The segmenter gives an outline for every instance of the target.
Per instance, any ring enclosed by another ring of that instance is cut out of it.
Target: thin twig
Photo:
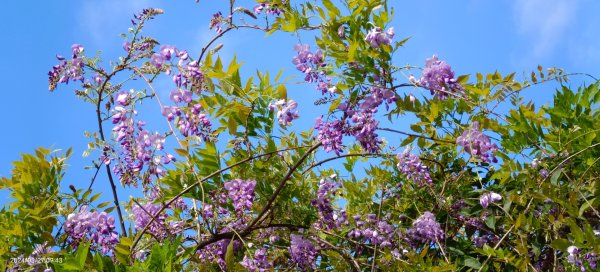
[[[306,174],[306,173],[314,168],[319,166],[330,161],[346,157],[353,157],[357,156],[370,157],[390,157],[394,156],[393,154],[377,153],[354,153],[352,154],[344,154],[328,158],[317,162],[310,165],[307,169],[302,172],[302,176]]]
[[[493,250],[496,250],[505,238],[511,233],[515,226],[516,225],[512,225],[511,227],[502,237],[496,244],[493,248]],[[478,272],[482,271],[486,264],[491,258],[492,254],[489,254],[486,259],[482,264]]]
[[[438,139],[427,136],[409,133],[393,129],[387,128],[377,128],[380,130],[398,133],[401,134],[413,137],[416,137],[430,140],[436,142],[442,142],[446,143],[455,144],[455,141],[451,141],[442,139]]]
[[[267,156],[270,156],[279,152],[284,151],[296,149],[306,148],[309,146],[303,146],[297,147],[289,148],[261,154],[250,157],[240,161],[234,164],[216,171],[199,180],[195,183],[185,188],[178,194],[168,201],[160,208],[158,213],[163,211],[175,201],[185,194],[192,190],[196,186],[200,185],[205,181],[223,172],[243,164],[252,160]],[[137,233],[131,247],[132,253],[139,242],[142,235],[146,232],[149,227],[157,218],[155,216],[150,218],[150,219],[146,226]]]
[[[323,239],[319,239],[320,242],[329,246],[332,250],[336,252],[349,264],[352,271],[359,272],[361,271],[360,265],[358,263],[352,256],[351,254],[347,254],[341,249],[335,246],[327,241]]]
[[[320,142],[311,147],[289,170],[281,181],[276,189],[260,213],[253,220],[246,228],[246,230],[252,228],[261,218],[272,206],[275,200],[279,194],[283,189],[285,185],[289,179],[295,171],[308,157],[312,152],[323,144]]]

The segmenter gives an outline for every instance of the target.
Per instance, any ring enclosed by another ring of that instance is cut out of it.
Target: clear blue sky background
[[[69,55],[71,43],[81,43],[89,56],[101,49],[105,64],[123,53],[121,46],[123,38],[118,36],[129,27],[131,15],[146,7],[161,7],[166,13],[150,23],[145,33],[156,38],[163,44],[171,44],[196,53],[215,33],[207,28],[211,13],[225,9],[227,0],[202,0],[197,5],[194,0],[164,1],[141,0],[137,1],[108,0],[102,1],[9,1],[4,3],[0,20],[0,29],[2,60],[0,67],[0,80],[2,87],[0,94],[1,131],[0,136],[0,176],[10,175],[11,161],[18,159],[20,153],[31,152],[38,146],[60,148],[73,147],[74,151],[64,182],[65,187],[72,183],[79,188],[86,187],[93,173],[82,169],[92,158],[81,159],[87,143],[82,131],[96,129],[93,107],[75,98],[72,90],[76,85],[61,86],[53,93],[48,92],[47,72],[56,63],[55,54]],[[396,56],[396,64],[424,65],[424,60],[435,53],[452,65],[457,74],[499,71],[503,73],[516,72],[520,74],[536,69],[537,65],[562,67],[569,72],[587,72],[598,76],[600,59],[600,2],[591,0],[438,1],[425,0],[421,1],[395,1],[395,18],[391,25],[396,29],[396,38],[413,37]],[[229,60],[234,53],[245,63],[245,72],[252,72],[256,67],[276,73],[283,66],[285,76],[299,75],[290,62],[295,53],[292,49],[298,38],[290,34],[280,34],[261,39],[265,35],[248,31],[241,31],[224,39],[225,46],[221,51],[222,57]],[[300,102],[301,110],[311,104],[316,92],[312,87],[291,87],[289,95]],[[530,90],[532,99],[544,104],[553,90],[551,85]],[[158,83],[160,96],[167,96],[172,87],[168,82]],[[306,126],[313,124],[313,116],[305,112],[303,116]],[[238,4],[252,9],[254,2],[243,0]],[[0,191],[0,203],[5,202],[7,193]],[[106,181],[102,176],[99,180],[103,187]],[[311,42],[306,35],[303,42]],[[148,109],[158,110],[154,105]]]

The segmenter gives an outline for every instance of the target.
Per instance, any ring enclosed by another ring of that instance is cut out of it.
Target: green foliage
[[[71,150],[69,149],[64,156],[60,156],[46,148],[38,148],[34,154],[23,154],[21,160],[15,162],[10,178],[0,177],[0,189],[7,190],[10,194],[9,203],[0,210],[0,232],[3,239],[0,239],[0,255],[7,260],[24,254],[29,255],[34,249],[35,245],[41,245],[45,243],[53,246],[54,240],[52,233],[57,223],[57,213],[62,199],[59,193],[60,182],[63,177],[66,158],[70,156]]]
[[[59,220],[77,212],[84,204],[103,210],[109,203],[94,204],[100,195],[72,187],[70,194],[59,192],[65,158],[41,148],[15,163],[11,178],[0,178],[0,188],[9,191],[12,201],[0,211],[0,255],[6,268],[11,257],[32,255],[35,246],[45,243],[59,250],[45,255],[64,258],[64,262],[49,264],[58,271],[238,271],[261,258],[259,250],[264,249],[271,270],[302,269],[294,255],[290,234],[301,235],[316,247],[317,260],[307,266],[319,271],[378,270],[411,271],[505,271],[579,269],[568,260],[568,247],[580,248],[579,261],[588,253],[600,253],[599,177],[600,173],[600,90],[598,81],[573,89],[568,73],[556,68],[544,69],[540,67],[520,81],[514,74],[480,73],[455,77],[458,88],[448,88],[447,100],[439,97],[441,90],[431,90],[416,81],[398,82],[416,68],[412,66],[396,67],[395,53],[410,39],[394,37],[394,42],[373,45],[365,36],[391,29],[394,13],[387,0],[322,1],[297,3],[273,0],[263,7],[264,25],[214,17],[223,28],[203,49],[196,66],[183,67],[173,61],[156,64],[159,49],[138,49],[159,42],[139,36],[145,17],[125,36],[132,44],[127,56],[112,64],[112,72],[100,66],[99,58],[84,57],[87,71],[100,72],[106,83],[82,86],[87,90],[76,94],[96,106],[99,125],[109,132],[106,121],[114,117],[116,94],[134,79],[141,79],[151,88],[137,91],[128,103],[117,102],[133,109],[141,101],[157,97],[151,85],[163,73],[185,73],[197,68],[201,78],[177,88],[194,96],[185,108],[200,105],[213,126],[204,136],[190,136],[178,130],[184,117],[178,114],[164,134],[178,146],[166,152],[176,159],[161,163],[160,148],[153,149],[146,165],[121,175],[141,177],[144,196],[104,209],[107,213],[122,205],[131,214],[117,220],[138,219],[131,209],[138,203],[160,205],[161,214],[149,214],[146,229],[132,224],[128,238],[123,232],[111,254],[98,253],[87,240],[74,249],[68,245]],[[279,114],[269,106],[274,102],[299,97],[288,90],[291,79],[281,79],[283,72],[256,71],[253,75],[244,74],[235,55],[225,64],[213,42],[241,27],[272,33],[279,31],[300,34],[314,30],[314,43],[323,55],[322,63],[310,68],[307,82],[327,84],[324,96],[313,104],[323,112],[323,122],[335,120],[346,126],[358,123],[344,107],[359,110],[378,88],[392,92],[396,100],[378,108],[378,136],[383,140],[379,151],[366,150],[350,128],[344,131],[343,153],[321,152],[323,132],[310,129],[303,131],[277,123]],[[99,131],[85,134],[91,141],[85,154],[102,150],[96,171],[106,164],[105,157],[112,158],[111,166],[125,164],[121,142]],[[494,153],[499,162],[489,162],[458,141],[477,121],[484,136],[499,147]],[[418,182],[398,166],[396,155],[405,148],[420,161],[419,168],[430,174],[431,182]],[[443,235],[425,239],[414,237],[415,227],[426,212],[431,212]],[[248,207],[241,208],[233,190],[224,187],[232,182],[256,181]],[[527,98],[529,89],[557,86],[552,103],[540,106]],[[256,20],[259,16],[231,1],[229,11]],[[376,242],[388,225],[393,229],[388,245]],[[138,146],[125,151],[135,160],[142,156]],[[114,83],[114,75],[130,73],[124,82]],[[423,88],[425,96],[416,98],[410,90]],[[502,198],[485,202],[492,192]],[[324,193],[328,181],[338,184]],[[135,136],[125,139],[134,147]],[[146,10],[149,17],[162,12]],[[184,199],[187,208],[181,206],[178,198]],[[328,225],[333,217],[338,224]]]

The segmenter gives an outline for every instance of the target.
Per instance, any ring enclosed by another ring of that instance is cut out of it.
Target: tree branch
[[[455,142],[453,141],[446,140],[442,139],[438,139],[422,135],[414,134],[401,131],[388,128],[377,128],[380,130],[386,131],[393,132],[409,136],[421,138],[426,139],[437,142],[442,142],[446,143],[455,144]]]
[[[203,178],[199,180],[195,183],[185,188],[178,194],[174,197],[162,205],[162,206],[157,213],[157,215],[164,211],[168,207],[175,201],[191,190],[205,181],[223,172],[255,159],[262,158],[260,157],[270,156],[279,152],[284,151],[305,148],[309,146],[302,146],[298,147],[289,148],[261,154],[250,157],[240,161],[234,164],[216,171]],[[142,236],[147,230],[151,224],[155,221],[157,217],[153,215],[149,221],[144,228],[137,233],[131,247],[131,252],[134,252],[135,247],[139,242]]]
[[[287,182],[291,176],[295,171],[308,157],[312,152],[323,144],[320,142],[311,147],[289,170],[281,181],[271,197],[266,204],[263,209],[246,228],[247,230],[253,227],[260,219],[272,206],[275,200],[284,187]]]

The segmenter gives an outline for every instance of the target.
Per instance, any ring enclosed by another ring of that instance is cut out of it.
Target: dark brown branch
[[[274,223],[276,224],[271,224],[251,227],[244,230],[240,232],[229,232],[219,233],[212,236],[208,239],[199,243],[194,251],[200,250],[209,245],[224,239],[231,239],[235,237],[239,237],[243,238],[247,236],[256,230],[270,228],[286,228],[291,230],[296,231],[300,229],[308,229],[308,226],[290,224],[282,223]]]
[[[353,272],[359,272],[362,270],[361,269],[358,263],[350,254],[346,254],[343,250],[333,245],[327,241],[323,239],[319,239],[319,242],[324,244],[326,245],[332,250],[339,254],[349,265]]]
[[[265,214],[272,206],[275,200],[279,194],[283,189],[285,185],[292,175],[296,170],[308,157],[312,152],[323,144],[320,142],[311,147],[289,170],[281,181],[269,200],[260,213],[253,220],[246,228],[247,230],[253,227]]]
[[[100,109],[102,102],[102,94],[105,88],[107,83],[120,69],[115,69],[111,74],[107,75],[102,85],[98,90],[98,100],[96,104],[96,112],[99,132],[101,140],[105,142],[103,127],[103,122],[101,116],[101,109]],[[126,229],[124,223],[123,217],[117,193],[116,188],[109,165],[105,163],[105,168],[107,173],[113,196],[114,202],[118,215],[122,234],[126,237],[127,235]],[[103,151],[103,156],[108,157],[107,151]],[[123,63],[125,63],[129,58],[126,58]],[[117,68],[121,67],[120,64]],[[128,57],[131,55],[128,53]]]
[[[309,147],[307,146],[297,147],[284,149],[257,155],[247,158],[236,163],[230,166],[218,170],[199,180],[195,183],[188,187],[187,187],[174,197],[162,205],[157,214],[157,215],[164,211],[168,207],[175,201],[190,191],[197,186],[201,184],[207,180],[228,170],[250,161],[263,157],[267,156],[271,156],[280,152],[290,150],[299,149]],[[156,220],[157,216],[153,216],[142,230],[136,235],[131,247],[131,252],[134,252],[135,247],[139,242],[142,236],[147,230],[152,223]]]

